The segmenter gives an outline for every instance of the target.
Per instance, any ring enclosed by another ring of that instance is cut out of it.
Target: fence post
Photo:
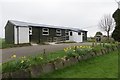
[[[43,49],[43,57],[46,61],[47,60],[46,51],[47,50]]]
[[[94,47],[94,41],[92,44],[92,47]]]

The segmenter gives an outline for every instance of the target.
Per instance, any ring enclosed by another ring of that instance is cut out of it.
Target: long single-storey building
[[[5,27],[5,41],[8,43],[16,44],[31,43],[35,43],[50,42],[64,41],[68,41],[83,42],[87,40],[87,31],[78,29],[76,28],[63,27],[59,26],[46,25],[42,24],[38,24],[25,22],[12,20],[8,20],[8,21]]]

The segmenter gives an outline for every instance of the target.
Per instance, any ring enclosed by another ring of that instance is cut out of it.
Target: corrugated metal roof
[[[9,20],[9,23],[10,21],[13,25],[18,26],[25,26],[23,27],[27,26],[26,27],[30,26],[35,27],[43,27],[54,28],[67,29],[79,32],[81,31],[85,31],[86,30],[82,30],[77,28],[73,28],[60,26],[47,25],[43,24],[39,24],[26,22],[13,20]]]

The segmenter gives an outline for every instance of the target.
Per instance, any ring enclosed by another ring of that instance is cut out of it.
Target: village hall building
[[[31,43],[35,43],[50,42],[68,41],[83,42],[87,40],[87,31],[78,29],[77,28],[73,28],[58,26],[49,25],[39,24],[25,22],[13,20],[8,20],[8,21],[5,27],[5,41],[8,43],[16,44]]]

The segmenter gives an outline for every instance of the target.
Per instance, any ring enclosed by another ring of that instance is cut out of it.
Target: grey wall
[[[5,27],[5,39],[6,43],[14,43],[14,25],[12,24],[8,21],[8,22]]]

